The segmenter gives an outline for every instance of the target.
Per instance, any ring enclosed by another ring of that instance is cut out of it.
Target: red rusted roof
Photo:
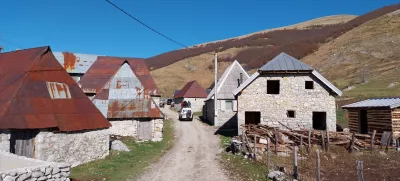
[[[109,122],[104,118],[98,110],[91,102],[82,91],[78,85],[68,74],[55,58],[51,51],[50,47],[41,47],[4,53],[0,53],[0,129],[29,129],[52,128],[57,128],[61,131],[72,131],[96,129],[106,128],[111,126]]]
[[[114,118],[123,119],[146,118],[163,118],[164,116],[158,106],[153,100],[151,96],[148,91],[145,91],[145,89],[141,82],[132,69],[132,66],[130,66],[128,61],[125,61],[123,65],[116,72],[105,85],[92,100],[95,105],[102,113],[106,117],[110,119],[116,119]]]
[[[147,92],[151,95],[156,96],[160,95],[157,87],[144,60],[140,58],[129,58],[117,57],[103,56],[99,56],[97,60],[93,64],[79,82],[82,86],[82,90],[86,93],[98,93],[109,80],[121,66],[125,62],[123,61],[128,61],[131,67],[136,75],[137,76]]]
[[[195,81],[190,81],[192,82],[188,82],[174,97],[175,98],[207,98],[207,94],[205,90]]]

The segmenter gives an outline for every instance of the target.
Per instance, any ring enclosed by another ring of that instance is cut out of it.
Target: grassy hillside
[[[219,54],[219,61],[222,62],[219,70],[223,72],[225,66],[236,59],[243,65],[245,69],[252,72],[261,66],[281,52],[285,52],[295,57],[300,59],[316,51],[323,45],[329,42],[369,21],[396,10],[400,8],[400,4],[381,8],[361,16],[354,18],[347,18],[349,21],[336,17],[335,22],[331,17],[326,19],[331,23],[340,23],[336,24],[323,23],[324,18],[317,19],[303,24],[305,26],[295,25],[296,28],[289,28],[252,34],[236,38],[210,43],[195,46],[191,48],[172,51],[147,59],[147,63],[151,70],[157,84],[163,96],[170,96],[174,89],[180,89],[187,81],[194,80],[198,80],[203,87],[208,87],[213,81],[213,54],[216,50]],[[317,22],[313,25],[309,22]]]
[[[340,89],[345,89],[344,94],[345,97],[369,97],[392,96],[400,96],[400,11],[395,11],[398,13],[392,13],[370,21],[321,46],[319,50],[303,58],[303,61],[314,67],[318,67],[321,73],[328,79],[334,82]]]

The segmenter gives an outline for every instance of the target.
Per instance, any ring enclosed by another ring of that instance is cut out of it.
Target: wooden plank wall
[[[396,138],[400,136],[400,108],[396,108],[398,109],[393,109],[392,112],[392,125],[393,133],[393,137]]]
[[[383,135],[383,131],[392,131],[392,111],[389,109],[368,109],[367,112],[368,128],[368,132],[373,132],[373,130],[377,130],[376,137],[379,138]],[[350,109],[352,110],[348,110],[349,122],[349,127],[351,132],[359,133],[359,127],[358,123],[359,111],[358,109]],[[399,124],[399,132],[400,130],[400,110],[398,110],[399,118],[398,122]]]

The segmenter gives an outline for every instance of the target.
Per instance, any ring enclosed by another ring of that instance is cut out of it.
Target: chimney
[[[240,84],[244,83],[243,82],[243,75],[244,74],[240,73]]]

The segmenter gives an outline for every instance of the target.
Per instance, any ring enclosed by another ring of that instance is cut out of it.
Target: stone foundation
[[[162,135],[163,129],[163,121],[165,120],[161,119],[154,119],[156,120],[152,120],[152,121],[154,125],[153,126],[154,129],[153,130],[153,136],[152,141],[162,141],[163,137],[162,138],[163,133]]]
[[[38,181],[44,180],[53,181],[69,181],[70,170],[71,166],[69,164],[61,163],[51,163],[33,159],[15,155],[7,153],[0,153],[0,160],[8,161],[14,163],[12,164],[19,168],[12,167],[9,165],[4,168],[0,165],[0,180],[5,181]],[[28,166],[33,165],[35,166]]]
[[[43,132],[43,131],[38,134],[35,139],[35,154],[37,159],[43,160],[51,162],[65,162],[73,165],[73,167],[90,161],[98,159],[103,158],[109,154],[109,133],[108,129],[103,129],[101,130],[94,130],[78,132],[63,133]]]
[[[10,134],[8,130],[0,130],[0,151],[9,152],[10,150]]]
[[[135,137],[137,136],[138,122],[137,120],[122,120],[120,121],[110,121],[112,127],[109,128],[110,132],[111,135],[128,136]]]

